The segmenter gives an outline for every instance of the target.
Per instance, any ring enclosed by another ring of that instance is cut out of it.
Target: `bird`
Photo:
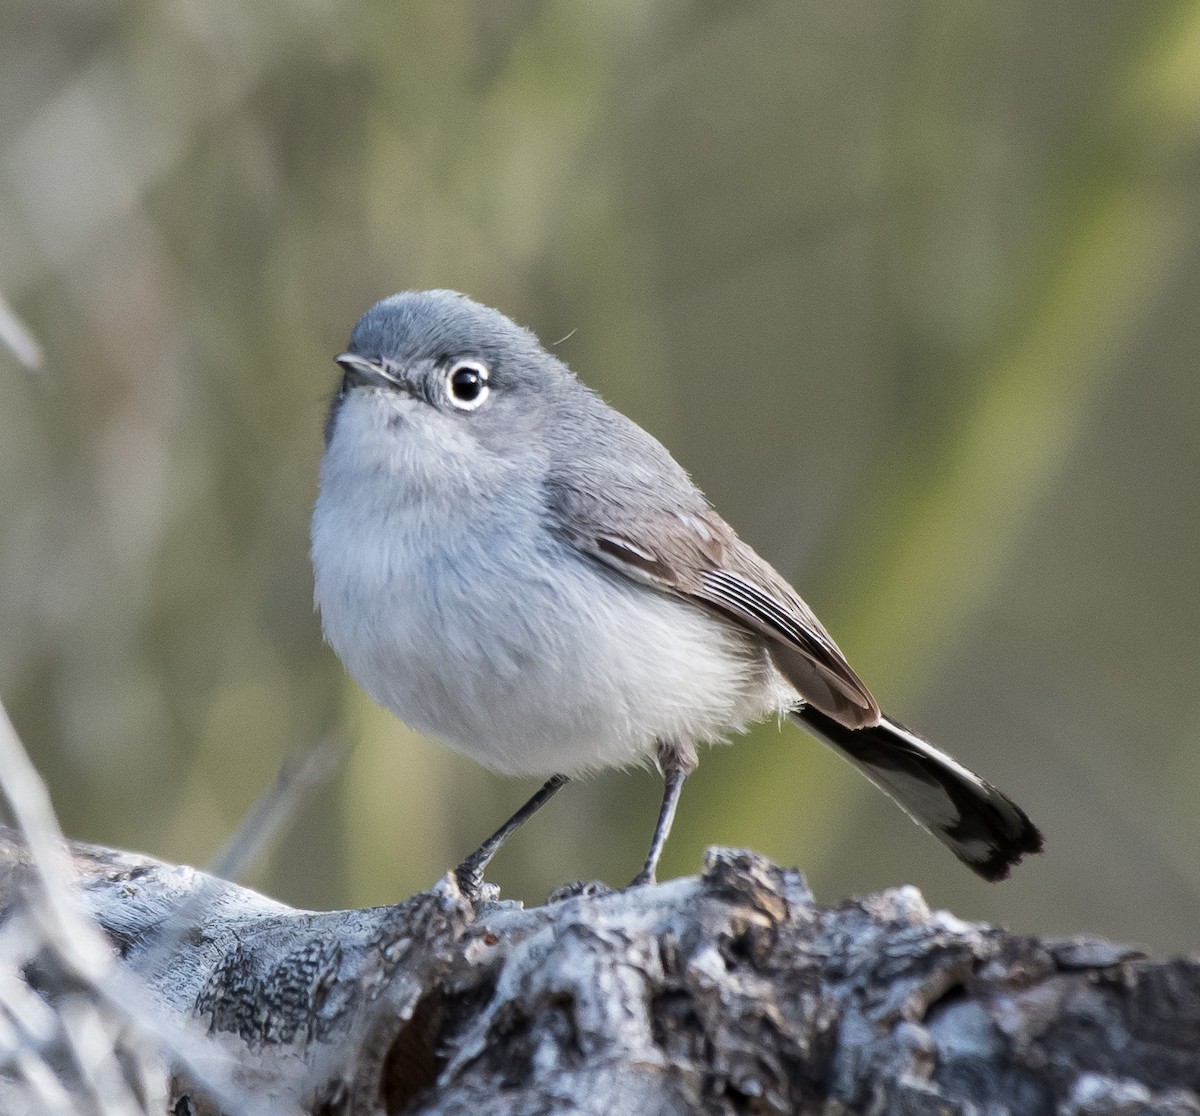
[[[487,865],[505,841],[572,778],[607,768],[653,763],[663,777],[663,796],[644,863],[629,886],[653,883],[685,781],[697,765],[699,744],[723,741],[767,717],[787,717],[847,759],[969,868],[987,881],[1003,880],[1023,857],[1043,850],[1042,833],[1011,798],[884,712],[825,628],[785,578],[738,536],[659,441],[605,401],[524,328],[500,312],[450,290],[403,291],[376,303],[355,323],[347,350],[334,358],[342,374],[328,411],[311,533],[314,597],[325,638],[366,693],[405,724],[500,774],[544,778],[539,790],[454,870],[463,894],[478,897]]]

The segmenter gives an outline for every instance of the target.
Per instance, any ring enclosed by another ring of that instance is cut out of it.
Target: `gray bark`
[[[313,1114],[410,1113],[473,1116],[532,1114],[839,1113],[1127,1116],[1200,1114],[1200,960],[1157,962],[1105,941],[1035,939],[930,911],[915,888],[902,887],[830,908],[815,904],[801,875],[746,852],[711,849],[701,876],[621,893],[585,887],[529,911],[512,902],[467,903],[450,878],[394,907],[320,913],[294,910],[202,873],[111,850],[71,846],[86,907],[165,1015],[197,1021],[234,1060],[246,1099]],[[12,835],[0,842],[0,920],[19,904],[32,869]],[[169,1110],[182,1116],[229,1110],[185,1070],[176,1067]],[[53,1001],[58,987],[44,972],[29,978]]]

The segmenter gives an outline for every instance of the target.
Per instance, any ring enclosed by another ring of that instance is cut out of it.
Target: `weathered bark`
[[[929,911],[915,888],[901,888],[832,908],[816,906],[801,876],[743,851],[711,850],[701,876],[618,894],[590,888],[529,911],[512,902],[466,903],[451,878],[394,907],[324,913],[295,911],[235,885],[142,857],[76,844],[72,849],[86,905],[164,1011],[198,1019],[237,1062],[247,1097],[294,1104],[313,1113],[530,1114],[989,1113],[1107,1116],[1200,1113],[1200,961],[1155,962],[1103,940],[1036,940]],[[0,917],[18,901],[29,867],[18,844],[0,844]],[[215,1112],[202,1090],[180,1073],[172,1086],[175,1113]]]

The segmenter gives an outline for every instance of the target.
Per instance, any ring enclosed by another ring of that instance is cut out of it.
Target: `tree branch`
[[[746,852],[711,849],[701,876],[621,893],[583,887],[530,911],[513,902],[466,903],[450,877],[395,907],[322,913],[295,911],[234,884],[134,855],[79,844],[70,847],[87,909],[166,1014],[200,1022],[234,1061],[247,1097],[286,1110],[327,1114],[412,1112],[432,1115],[767,1113],[1057,1113],[1067,1116],[1200,1115],[1200,961],[1156,962],[1104,941],[1034,939],[929,911],[916,889],[903,887],[831,908],[816,906],[801,876]],[[9,833],[0,839],[0,920],[21,902],[31,868],[23,845]],[[172,1113],[206,1114],[218,1111],[178,1066],[171,1088]],[[57,993],[43,977],[38,987],[51,1002]]]

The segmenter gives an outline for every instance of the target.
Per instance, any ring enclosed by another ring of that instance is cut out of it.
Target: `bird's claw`
[[[468,861],[459,865],[454,871],[454,876],[460,892],[464,898],[473,904],[478,903],[483,897],[484,882],[483,871]]]

